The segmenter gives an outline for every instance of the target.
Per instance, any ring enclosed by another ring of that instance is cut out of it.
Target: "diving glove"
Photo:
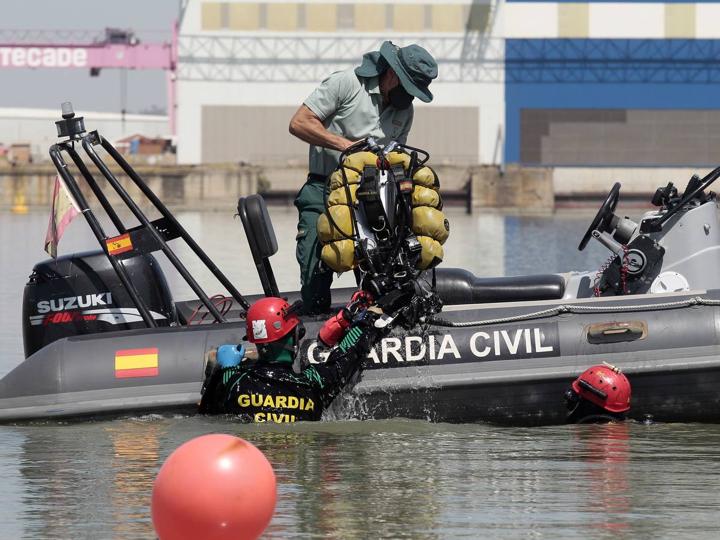
[[[353,325],[375,330],[384,333],[389,331],[394,318],[383,312],[383,310],[378,306],[372,306],[358,312],[353,319]]]
[[[245,356],[245,347],[241,344],[237,345],[222,345],[218,347],[217,354],[217,363],[222,369],[238,366]]]

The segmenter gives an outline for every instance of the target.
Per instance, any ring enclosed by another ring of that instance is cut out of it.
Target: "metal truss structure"
[[[432,52],[440,65],[440,79],[446,82],[573,83],[683,83],[696,84],[720,82],[720,40],[630,39],[505,39],[488,37],[487,33],[469,32],[463,35],[427,37],[409,36],[393,36],[395,42],[416,42]],[[283,35],[230,35],[224,36],[182,35],[179,42],[180,59],[177,76],[182,80],[207,81],[276,82],[312,82],[320,80],[332,71],[357,65],[363,53],[378,48],[386,36],[331,36]]]
[[[506,41],[505,74],[507,82],[514,83],[663,83],[706,84],[720,82],[720,40],[677,39],[515,39]]]
[[[499,0],[491,0],[486,4],[482,4],[473,2],[469,7],[470,11],[468,18],[469,23],[464,35],[462,53],[461,57],[464,64],[469,64],[481,62],[485,58],[492,43],[494,33],[495,25],[497,21],[499,10]],[[470,23],[470,21],[485,17],[484,24]]]
[[[358,65],[363,53],[378,49],[387,36],[330,36],[284,35],[231,35],[225,36],[181,35],[179,41],[179,53],[178,76],[179,80],[210,81],[277,82],[315,82],[327,76],[332,71]],[[504,43],[502,39],[487,39],[484,45],[484,53],[481,59],[467,45],[463,35],[453,36],[421,37],[415,36],[393,36],[394,42],[417,43],[431,51],[440,65],[440,79],[446,82],[499,82],[503,81]]]
[[[0,31],[0,46],[7,45],[47,45],[58,46],[58,42],[64,45],[98,43],[103,41],[106,35],[104,31],[90,30],[44,30],[22,29],[4,29]]]
[[[44,30],[40,29],[0,29],[0,47],[91,47],[95,45],[100,46],[111,44],[139,45],[141,41],[131,29],[107,27],[103,30],[73,29]],[[169,31],[142,31],[143,36],[154,35],[153,41],[157,43],[162,37],[167,43],[172,36],[173,29]]]

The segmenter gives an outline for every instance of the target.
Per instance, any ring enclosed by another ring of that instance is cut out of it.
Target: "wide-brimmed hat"
[[[361,64],[354,72],[360,77],[371,77],[379,75],[384,70],[383,61],[389,65],[398,76],[400,83],[407,92],[425,102],[432,101],[433,95],[428,88],[432,80],[437,77],[437,63],[430,53],[421,46],[414,44],[401,48],[395,45],[390,41],[385,41],[379,50],[365,54]]]

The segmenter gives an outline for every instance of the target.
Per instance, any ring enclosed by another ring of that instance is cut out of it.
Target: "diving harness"
[[[383,147],[369,138],[351,146],[340,155],[338,169],[329,176],[325,198],[325,212],[318,218],[318,236],[323,245],[321,256],[324,265],[339,273],[354,269],[361,290],[385,302],[392,311],[402,304],[400,323],[409,327],[425,316],[439,312],[443,305],[434,290],[434,269],[443,259],[443,244],[449,236],[449,224],[443,213],[437,173],[426,164],[430,155],[424,150],[393,142]]]

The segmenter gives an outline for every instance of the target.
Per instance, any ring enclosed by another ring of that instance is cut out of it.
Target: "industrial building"
[[[720,51],[720,3],[679,1],[664,3],[643,1],[537,2],[455,0],[422,2],[346,1],[264,2],[192,0],[186,3],[181,23],[178,75],[178,112],[179,158],[181,162],[247,161],[252,162],[303,163],[307,147],[287,134],[287,122],[298,105],[329,72],[357,65],[363,53],[377,48],[385,38],[401,45],[417,42],[432,52],[440,63],[439,79],[431,85],[436,98],[430,105],[418,104],[410,142],[429,148],[446,163],[460,164],[504,162],[565,167],[608,166],[698,166],[716,163],[720,147],[720,108],[716,89]]]
[[[152,137],[175,135],[179,164],[228,162],[304,168],[308,146],[288,134],[290,115],[329,73],[358,65],[364,53],[377,49],[386,38],[401,46],[416,42],[429,50],[439,62],[439,77],[431,86],[435,99],[431,104],[416,103],[415,121],[409,143],[432,150],[433,162],[459,167],[477,164],[515,164],[553,167],[555,188],[579,178],[597,177],[598,185],[607,185],[608,175],[596,173],[600,168],[617,167],[655,182],[656,174],[639,172],[649,167],[692,168],[715,165],[720,148],[720,107],[716,89],[720,78],[720,2],[676,0],[672,2],[630,1],[549,2],[504,0],[352,1],[307,0],[303,2],[227,0],[186,0],[180,3],[179,30],[170,43],[140,43],[131,33],[107,29],[105,37],[82,44],[55,43],[51,36],[37,52],[37,36],[30,36],[28,45],[0,46],[0,67],[28,67],[19,60],[51,62],[38,67],[58,67],[49,53],[65,51],[80,64],[66,66],[87,69],[164,69],[168,75],[168,118],[133,115],[122,115],[84,113],[91,126],[98,127],[112,140],[134,134]],[[57,111],[5,110],[0,110],[0,144],[29,143],[41,155],[53,138],[52,125]]]
[[[621,3],[590,2],[582,3],[541,3],[509,2],[504,5],[506,138],[505,149],[506,161],[526,164],[565,165],[699,166],[717,164],[720,147],[720,111],[716,88],[719,79],[720,31],[716,23],[720,16],[720,4],[709,2],[685,2],[657,3],[638,1]]]
[[[42,109],[0,108],[0,145],[7,146],[19,143],[28,143],[33,156],[37,159],[48,159],[48,148],[57,141],[57,134],[54,123],[59,119],[59,113],[57,109]],[[168,117],[163,115],[129,114],[98,112],[82,113],[88,126],[99,131],[107,138],[112,141],[117,141],[123,136],[136,133],[151,137],[167,136],[168,132]]]
[[[178,159],[183,162],[247,161],[257,163],[305,163],[308,146],[287,134],[290,116],[321,80],[334,71],[358,65],[364,53],[377,49],[386,38],[399,45],[418,43],[433,53],[440,66],[440,78],[431,85],[435,98],[431,105],[416,104],[415,123],[409,143],[428,148],[443,162],[457,164],[491,162],[499,157],[498,141],[504,120],[502,71],[493,66],[491,78],[484,73],[486,61],[500,62],[501,48],[489,38],[495,25],[496,4],[464,0],[424,3],[401,1],[390,3],[372,0],[331,2],[313,0],[302,2],[191,1],[186,4],[181,23],[178,74]]]

